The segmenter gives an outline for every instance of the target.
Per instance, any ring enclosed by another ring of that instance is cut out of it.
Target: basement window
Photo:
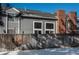
[[[43,25],[42,21],[33,21],[33,34],[43,34]]]

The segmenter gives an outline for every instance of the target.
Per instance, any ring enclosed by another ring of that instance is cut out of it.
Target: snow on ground
[[[20,50],[14,51],[10,51],[4,52],[0,52],[1,55],[79,55],[79,48],[53,48],[51,49],[45,49],[35,50],[31,50],[19,51]]]

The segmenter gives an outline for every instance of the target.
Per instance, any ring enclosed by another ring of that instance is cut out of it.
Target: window
[[[14,21],[14,17],[8,17],[8,21]]]
[[[54,32],[54,23],[52,22],[45,22],[45,34],[53,34]]]
[[[33,33],[36,34],[43,34],[43,25],[42,21],[33,21]]]
[[[53,29],[53,24],[51,23],[46,23],[46,29]]]
[[[34,28],[39,29],[41,29],[42,25],[41,27],[42,24],[38,22],[35,22],[34,25],[35,25]]]
[[[9,13],[10,16],[8,17],[8,21],[12,22],[16,22],[17,21],[16,14],[13,13]]]
[[[15,34],[15,29],[11,28],[10,27],[7,31],[8,34]]]
[[[8,17],[8,21],[11,22],[15,22],[13,23],[17,22],[16,23],[18,22],[18,18],[14,17],[13,15],[12,17]]]

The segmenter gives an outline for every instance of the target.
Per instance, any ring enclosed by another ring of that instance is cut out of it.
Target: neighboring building
[[[5,10],[6,12],[4,15],[3,13],[2,20],[4,24],[4,26],[0,28],[0,34],[6,33],[7,35],[7,33],[12,34],[16,34],[14,33],[19,34],[23,34],[21,33],[28,34],[35,34],[33,33],[41,34],[45,34],[49,33],[47,34],[60,33],[71,33],[72,31],[75,32],[76,28],[76,13],[74,12],[70,12],[68,15],[66,14],[65,13],[63,10],[59,10],[55,13],[54,14],[46,13],[38,11],[30,10],[24,10],[13,8],[9,8]],[[71,24],[72,23],[73,24],[73,28],[70,30],[69,28],[72,26],[67,24]],[[69,22],[66,22],[67,21]]]
[[[66,12],[62,10],[58,10],[57,13],[56,17],[57,19],[57,24],[56,22],[57,26],[57,30],[56,28],[57,31],[55,32],[60,33],[69,33],[74,32],[75,34],[76,28],[76,16],[77,18],[76,12],[72,12],[68,13],[68,15],[64,13]]]

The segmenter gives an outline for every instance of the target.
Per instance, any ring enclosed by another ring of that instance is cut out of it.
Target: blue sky
[[[67,13],[71,11],[76,11],[77,12],[77,16],[79,16],[79,3],[11,3],[10,2],[11,6],[18,8],[22,8],[25,9],[23,8],[34,10],[39,10],[45,12],[52,13],[57,12],[55,11],[62,9],[60,10],[65,10],[66,14]]]

